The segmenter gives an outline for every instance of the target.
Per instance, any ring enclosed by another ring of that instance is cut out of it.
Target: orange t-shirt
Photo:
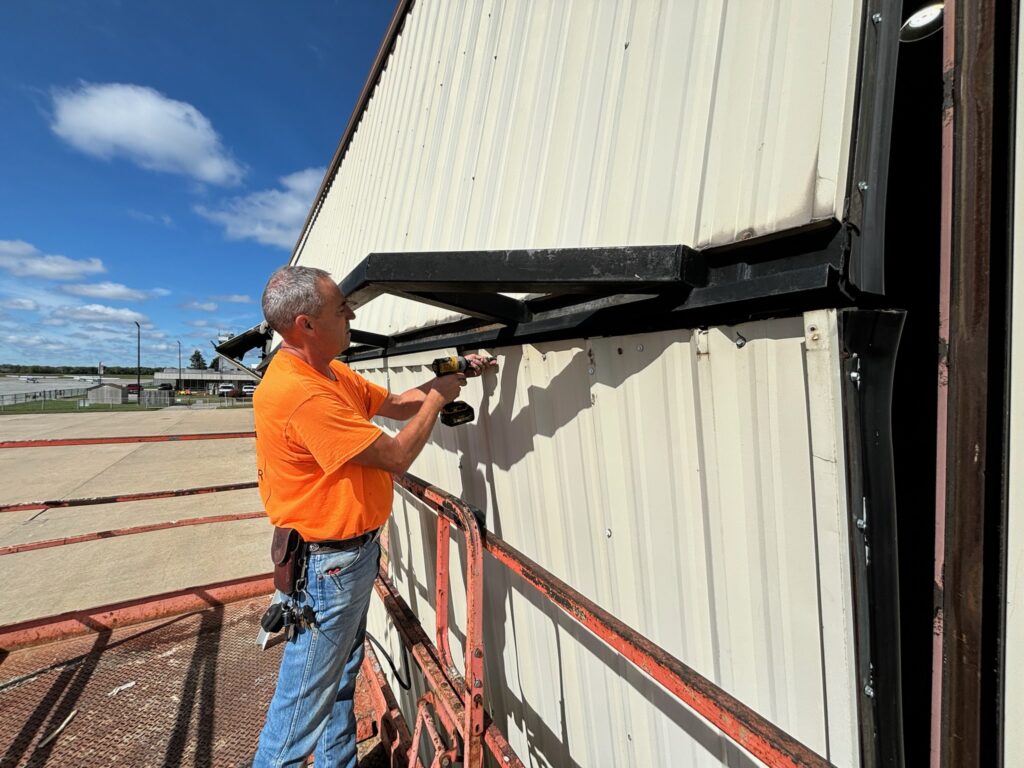
[[[337,360],[330,364],[337,381],[331,381],[289,352],[277,352],[253,397],[256,433],[256,453],[259,491],[272,524],[297,529],[306,541],[350,538],[382,526],[391,512],[393,492],[391,473],[350,461],[378,438],[382,430],[369,421],[388,397],[387,390],[362,378]]]

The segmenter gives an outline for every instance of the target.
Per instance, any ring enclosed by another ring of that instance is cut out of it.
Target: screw
[[[474,679],[474,688],[482,688],[483,684],[481,680],[479,679]]]
[[[474,650],[474,657],[478,658],[482,658],[483,657],[483,653],[482,649],[478,648]]]
[[[636,349],[640,352],[644,351],[644,346],[643,344],[639,344]]]
[[[737,348],[743,348],[747,342],[746,338],[737,332],[736,337],[735,344]]]
[[[872,21],[876,26],[882,21],[882,17],[881,13],[877,12],[870,17]]]
[[[866,181],[862,181],[858,182],[857,187],[861,192],[865,192],[869,189],[869,185]]]
[[[605,534],[606,538],[611,538],[612,534],[612,530],[610,528],[606,528]]]
[[[850,371],[849,377],[851,380],[859,385],[861,379],[861,375],[859,371]]]
[[[447,756],[443,756],[441,759],[441,766],[444,768],[448,768],[449,765],[450,767],[450,760]]]
[[[594,375],[595,371],[595,369],[594,367],[590,367],[588,368],[588,372],[590,375]]]
[[[864,694],[870,698],[874,698],[875,694],[873,687],[870,685],[864,685]]]
[[[867,526],[866,521],[862,518],[856,518],[856,527],[860,530],[865,530]]]

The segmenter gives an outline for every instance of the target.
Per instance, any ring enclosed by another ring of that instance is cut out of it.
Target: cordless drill
[[[473,408],[467,403],[457,400],[445,405],[441,411],[440,420],[444,425],[452,427],[472,421],[475,416]],[[437,377],[468,371],[467,376],[477,375],[464,356],[457,355],[436,359],[431,363],[431,367]]]

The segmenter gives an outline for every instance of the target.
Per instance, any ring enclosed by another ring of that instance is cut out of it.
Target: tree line
[[[22,374],[91,375],[95,376],[99,375],[97,366],[59,366],[37,365],[0,364],[0,374]],[[134,375],[138,369],[140,374],[150,376],[165,368],[141,367],[104,365],[104,375]],[[192,354],[189,365],[190,369],[207,369],[207,363],[199,350],[195,350]]]
[[[87,375],[98,375],[98,366],[60,366],[34,365],[0,364],[0,374],[64,374]],[[136,367],[114,366],[104,365],[104,374],[118,375],[136,374]],[[139,372],[144,375],[151,375],[162,368],[139,367]]]

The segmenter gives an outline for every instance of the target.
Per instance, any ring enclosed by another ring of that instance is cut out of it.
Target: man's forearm
[[[393,439],[397,453],[394,459],[397,465],[391,470],[397,474],[403,474],[422,450],[430,435],[440,412],[444,405],[444,400],[435,392],[420,392],[422,396],[416,406],[416,412],[409,421],[398,433]]]
[[[415,416],[419,411],[426,398],[427,393],[430,389],[430,383],[427,382],[419,386],[406,391],[394,398],[389,407],[382,407],[379,413],[387,418],[403,421],[407,421]]]

